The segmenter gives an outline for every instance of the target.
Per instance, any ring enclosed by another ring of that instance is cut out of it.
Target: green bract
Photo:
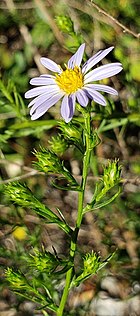
[[[14,272],[11,268],[7,268],[7,270],[5,272],[6,277],[9,282],[10,282],[11,286],[17,289],[26,289],[27,287],[27,281],[25,277],[20,271],[16,272]]]

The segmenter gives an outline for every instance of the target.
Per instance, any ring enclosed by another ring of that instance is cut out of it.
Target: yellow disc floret
[[[70,94],[75,92],[79,89],[83,87],[84,82],[82,72],[81,74],[81,69],[77,66],[76,66],[72,69],[68,68],[65,70],[59,75],[57,74],[55,79],[57,83],[61,90],[63,90],[66,94]]]

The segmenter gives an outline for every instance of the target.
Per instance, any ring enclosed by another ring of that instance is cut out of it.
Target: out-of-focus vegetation
[[[114,51],[104,59],[102,63],[120,61],[123,65],[123,72],[109,80],[104,80],[104,84],[111,84],[119,91],[119,96],[115,99],[108,97],[108,104],[106,108],[94,105],[93,110],[93,124],[99,133],[102,142],[97,148],[96,155],[92,156],[87,199],[95,184],[96,179],[102,171],[102,166],[109,159],[118,157],[123,168],[122,178],[123,176],[122,194],[116,201],[91,215],[86,215],[79,241],[82,252],[93,249],[101,253],[102,257],[106,257],[117,248],[116,254],[109,264],[98,276],[97,283],[107,272],[125,279],[129,288],[140,279],[140,206],[140,158],[139,154],[140,124],[140,49],[138,32],[140,33],[139,0],[95,1],[107,14],[102,13],[89,1],[62,1],[42,0],[26,1],[2,0],[0,5],[0,141],[0,259],[1,297],[13,304],[18,309],[24,298],[14,297],[10,293],[4,277],[4,270],[7,266],[11,267],[27,269],[26,262],[26,254],[39,245],[50,251],[53,244],[58,253],[65,254],[67,241],[64,242],[63,233],[59,234],[55,226],[47,225],[29,209],[11,204],[4,192],[6,183],[17,180],[26,182],[39,199],[43,201],[55,209],[57,207],[64,210],[68,222],[73,225],[77,206],[75,193],[62,195],[61,191],[57,192],[51,185],[51,180],[33,168],[32,162],[35,158],[32,153],[40,144],[46,147],[50,146],[49,139],[57,133],[57,121],[60,117],[59,105],[53,107],[41,118],[37,121],[31,121],[27,107],[28,103],[24,98],[24,94],[29,88],[29,79],[47,71],[41,65],[39,60],[41,56],[50,58],[62,66],[82,42],[86,43],[86,58],[99,50],[114,45]],[[70,147],[62,156],[69,168],[79,177],[82,163],[79,152]],[[80,116],[77,111],[75,119],[80,120]],[[90,286],[91,288],[95,281],[93,277]],[[116,23],[111,17],[115,18],[120,23]]]

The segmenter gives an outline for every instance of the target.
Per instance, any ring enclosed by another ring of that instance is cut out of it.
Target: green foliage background
[[[127,279],[130,286],[140,278],[139,260],[140,254],[139,248],[140,236],[140,197],[139,193],[140,179],[139,132],[140,120],[140,48],[138,35],[140,26],[139,9],[139,1],[120,0],[116,1],[95,1],[109,16],[102,13],[89,1],[45,1],[41,0],[27,1],[17,0],[10,3],[1,0],[0,7],[0,112],[0,221],[1,230],[0,234],[1,280],[1,291],[7,286],[4,279],[4,270],[6,266],[14,266],[18,268],[22,265],[27,251],[43,242],[45,247],[51,247],[52,243],[60,252],[65,253],[67,244],[62,245],[63,236],[51,238],[51,234],[58,234],[55,227],[50,229],[44,225],[43,221],[34,216],[32,211],[10,204],[4,193],[4,184],[17,179],[26,182],[40,200],[49,202],[51,206],[64,208],[68,221],[73,224],[72,196],[69,204],[60,193],[56,196],[50,185],[50,179],[33,169],[32,162],[35,158],[32,153],[34,148],[38,149],[40,144],[45,147],[49,146],[49,138],[57,133],[57,119],[60,119],[59,105],[51,108],[49,112],[37,121],[31,121],[27,107],[28,103],[24,98],[24,94],[29,88],[29,80],[34,77],[44,72],[39,61],[40,56],[48,57],[63,65],[82,42],[86,42],[86,48],[87,58],[99,50],[114,45],[114,52],[103,61],[120,61],[123,65],[123,72],[116,77],[103,82],[111,84],[119,91],[119,97],[114,101],[108,96],[108,107],[93,106],[93,124],[98,131],[103,143],[97,148],[96,157],[92,157],[89,179],[89,193],[94,185],[96,176],[99,176],[102,171],[102,164],[105,164],[108,158],[119,158],[123,169],[124,184],[121,196],[109,206],[95,212],[92,219],[92,228],[88,229],[89,221],[88,216],[82,226],[90,233],[84,240],[80,239],[79,244],[83,251],[87,248],[100,251],[103,256],[107,256],[110,252],[118,248],[115,257],[105,269],[108,270]],[[79,153],[71,148],[62,156],[70,169],[74,159],[78,159],[79,171],[81,166],[81,158]],[[17,226],[23,227],[27,233],[25,238],[15,238],[13,233]],[[96,234],[91,242],[91,234],[92,229],[98,232],[97,236],[100,236],[100,243],[96,239]],[[113,21],[111,16],[124,25],[122,26]],[[77,111],[76,118],[80,121],[80,116]],[[49,234],[51,240],[46,239]]]

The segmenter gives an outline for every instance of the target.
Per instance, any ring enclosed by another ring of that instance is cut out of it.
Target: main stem
[[[84,121],[85,125],[84,129],[85,143],[85,148],[86,148],[83,161],[83,168],[81,186],[81,191],[79,191],[78,202],[78,212],[76,224],[71,240],[70,251],[70,259],[73,265],[72,266],[68,271],[66,275],[66,279],[65,286],[62,296],[61,300],[60,305],[57,311],[57,316],[63,316],[63,313],[64,309],[68,296],[70,286],[74,271],[74,259],[76,250],[77,242],[78,235],[82,220],[83,214],[83,206],[85,191],[87,177],[90,160],[91,150],[91,133],[90,116],[90,112],[86,112],[85,114],[84,112]]]

